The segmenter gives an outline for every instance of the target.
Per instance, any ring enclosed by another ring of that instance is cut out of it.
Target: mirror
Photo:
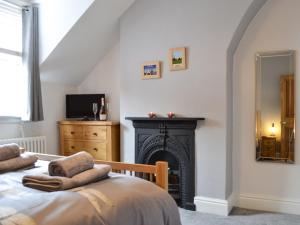
[[[295,51],[287,51],[265,52],[256,54],[256,159],[260,161],[267,161],[293,163],[294,159],[295,131],[295,75]]]

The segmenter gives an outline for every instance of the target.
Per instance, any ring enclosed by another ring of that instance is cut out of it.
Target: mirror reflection
[[[295,124],[295,90],[294,88],[295,78],[294,74],[295,70],[295,51],[278,51],[276,52],[271,52],[257,53],[256,56],[256,159],[259,160],[294,163]]]

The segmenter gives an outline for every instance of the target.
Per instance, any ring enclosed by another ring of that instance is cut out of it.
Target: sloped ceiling
[[[96,0],[36,0],[39,6],[39,27],[40,49],[40,64],[42,64],[73,27]]]
[[[41,81],[56,82],[72,85],[79,85],[101,59],[119,40],[119,18],[129,7],[136,0],[96,0],[75,24],[41,65],[40,69],[41,73]]]

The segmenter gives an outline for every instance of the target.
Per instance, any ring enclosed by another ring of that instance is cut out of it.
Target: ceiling
[[[133,4],[135,0],[96,0],[79,19],[58,44],[48,57],[43,62],[40,68],[42,81],[57,82],[72,85],[79,85],[98,63],[119,40],[119,19],[124,12]]]

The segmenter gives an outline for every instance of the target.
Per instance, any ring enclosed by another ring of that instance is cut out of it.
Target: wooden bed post
[[[161,161],[157,161],[156,164],[156,170],[157,168],[156,175],[156,184],[166,190],[168,190],[168,163],[166,162]]]

